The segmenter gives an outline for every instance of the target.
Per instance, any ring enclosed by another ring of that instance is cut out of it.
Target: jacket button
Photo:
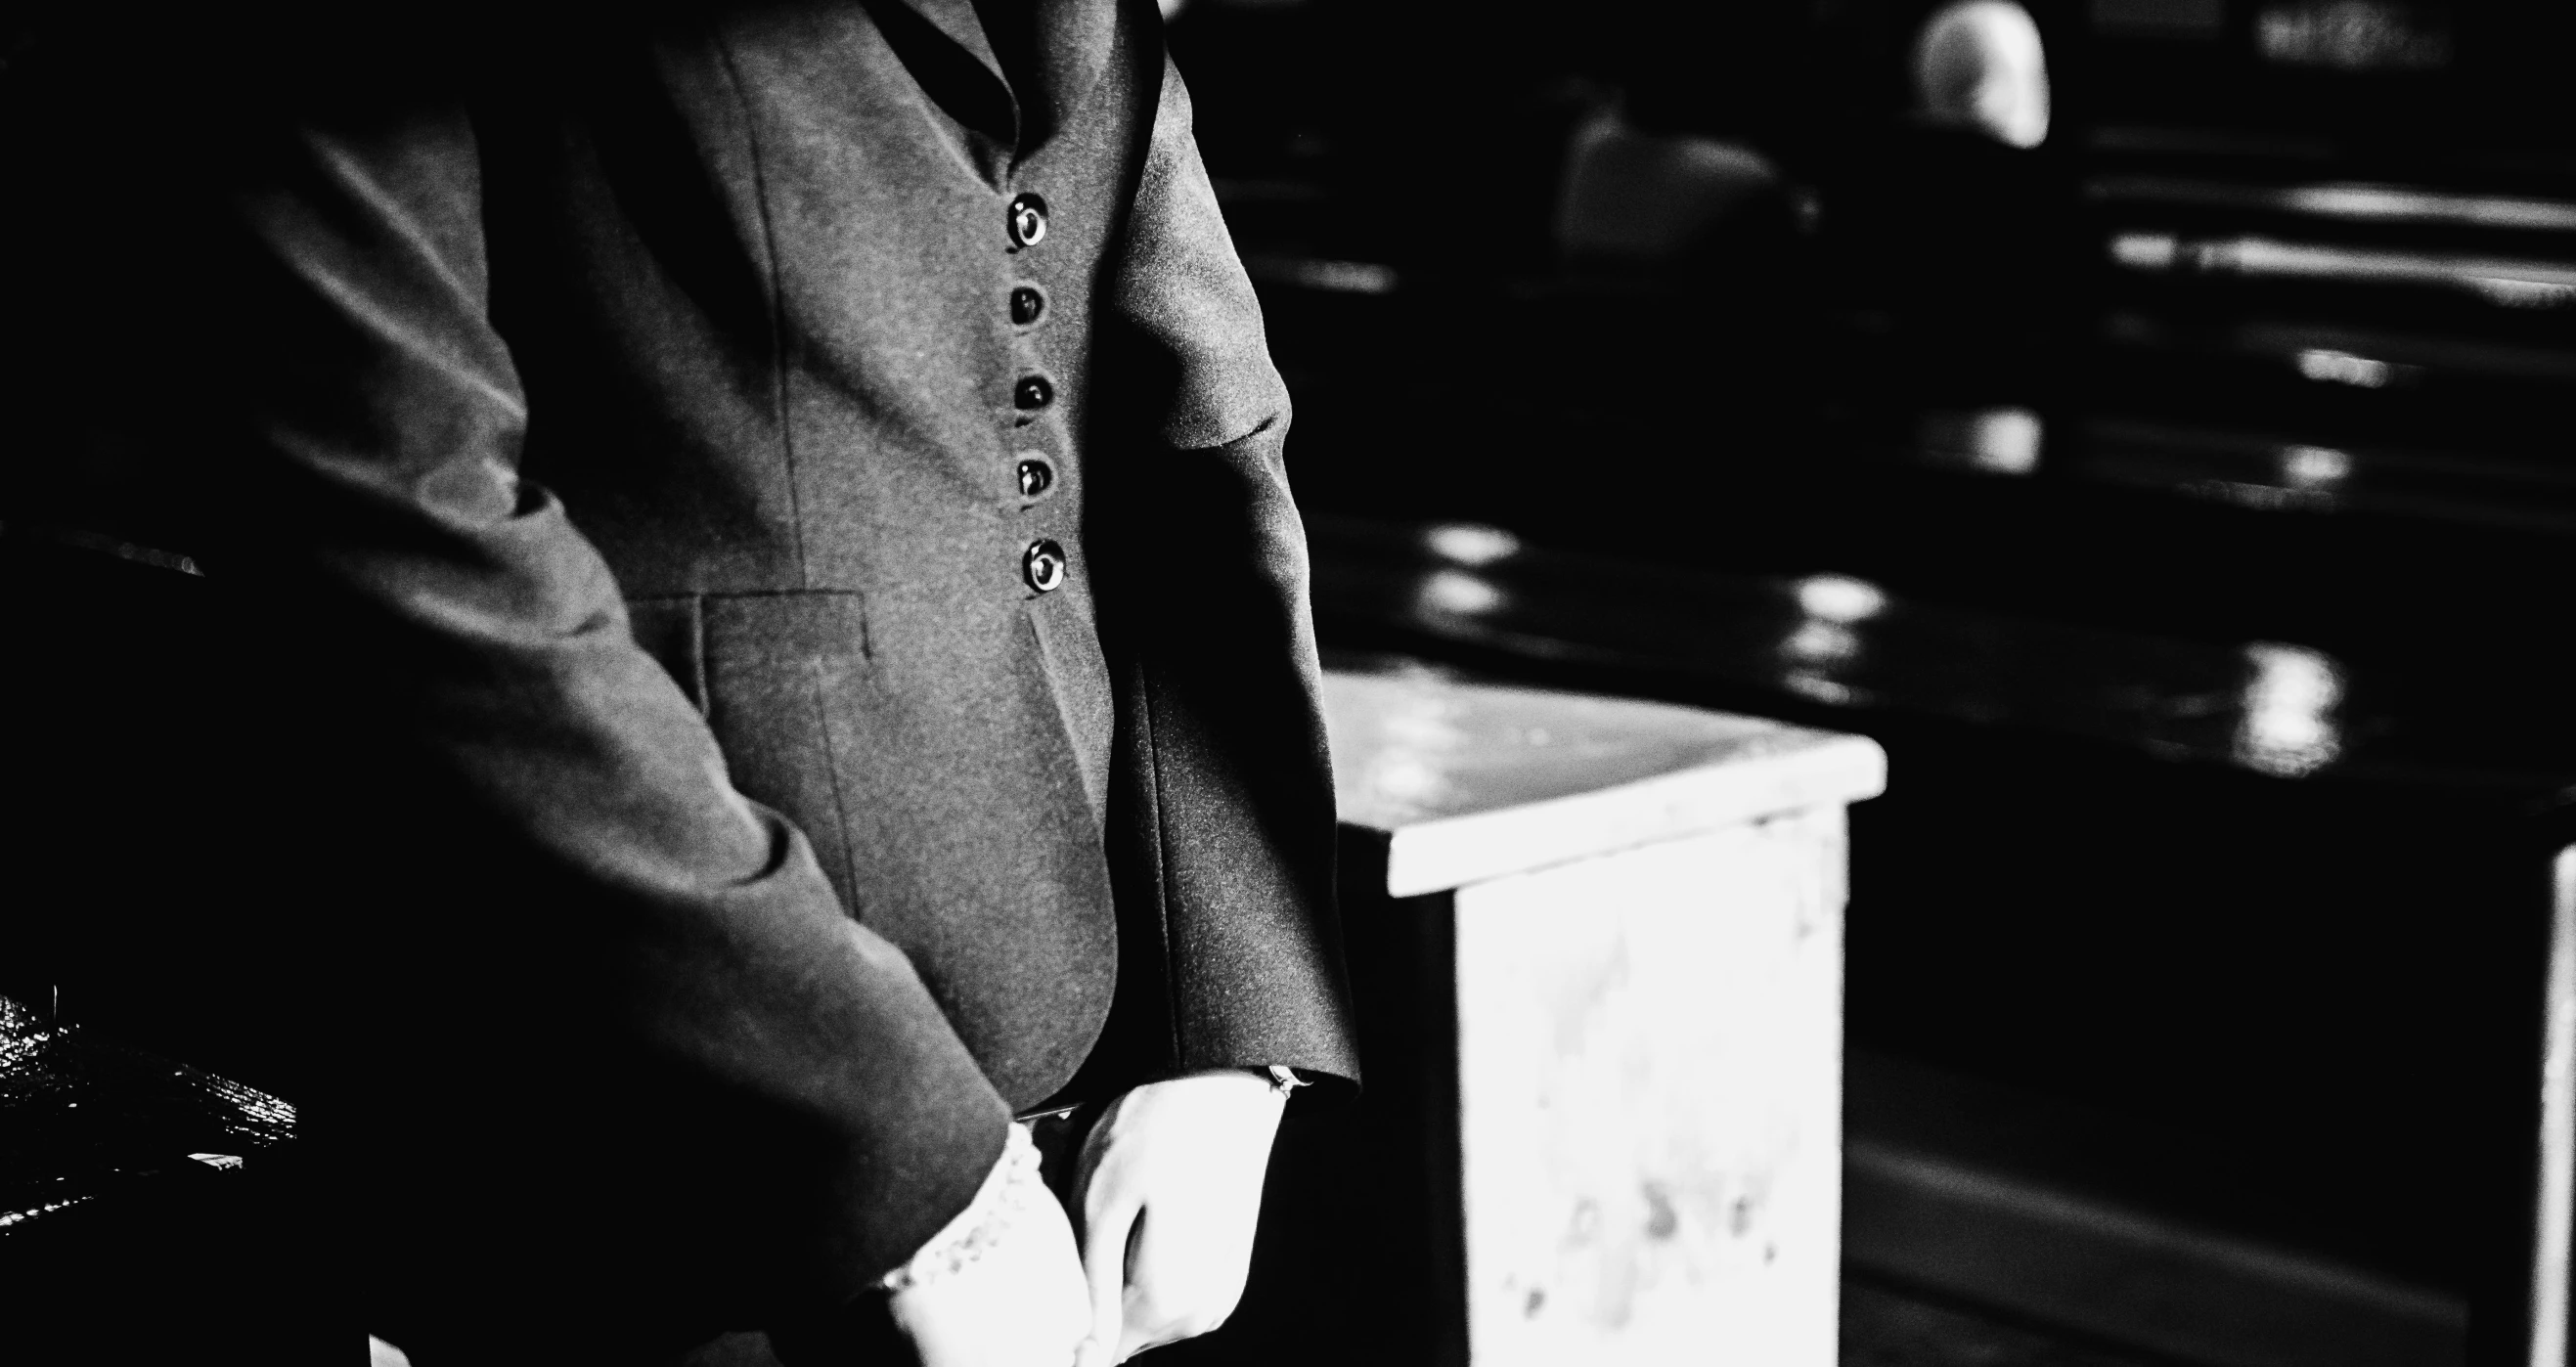
[[[1036,324],[1044,314],[1046,303],[1043,293],[1034,286],[1023,285],[1014,287],[1009,293],[1008,312],[1012,324],[1024,327]]]
[[[1052,592],[1062,585],[1066,574],[1067,564],[1063,548],[1054,539],[1041,539],[1030,544],[1023,553],[1022,568],[1024,579],[1031,588],[1040,593]]]
[[[1028,375],[1018,380],[1014,386],[1013,399],[1015,407],[1024,411],[1032,411],[1044,408],[1051,402],[1053,395],[1052,383],[1042,375]]]
[[[1035,455],[1025,455],[1017,461],[1016,472],[1018,488],[1022,497],[1033,499],[1046,493],[1054,482],[1055,476],[1051,464],[1043,458]]]
[[[1009,238],[1015,247],[1032,247],[1042,241],[1047,231],[1047,206],[1043,197],[1034,193],[1023,193],[1014,197],[1008,206],[1007,225]]]

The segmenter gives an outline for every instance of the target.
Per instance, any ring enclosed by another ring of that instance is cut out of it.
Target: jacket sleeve
[[[166,279],[158,341],[187,364],[182,423],[204,501],[178,518],[209,579],[284,610],[311,647],[272,679],[284,712],[327,716],[351,698],[469,808],[552,893],[514,898],[511,915],[556,921],[493,939],[495,953],[543,941],[580,981],[562,984],[607,1019],[581,1022],[582,1043],[689,1086],[723,1117],[734,1113],[795,1136],[750,1190],[772,1204],[742,1216],[796,1299],[834,1301],[902,1260],[965,1204],[1001,1149],[1010,1115],[901,953],[845,915],[802,833],[732,789],[716,741],[680,688],[634,641],[616,583],[552,494],[516,474],[529,414],[508,349],[490,319],[475,125],[462,107],[353,92],[206,134],[184,168],[124,167],[129,180],[156,181],[172,259],[125,263],[130,276]],[[494,1066],[526,1068],[554,1044],[537,1038]]]
[[[1160,993],[1178,1069],[1283,1064],[1356,1083],[1358,1076],[1334,905],[1335,812],[1308,589],[1307,547],[1282,463],[1290,400],[1267,352],[1258,303],[1233,249],[1191,135],[1189,95],[1165,58],[1157,110],[1129,227],[1129,247],[1103,311],[1107,369],[1116,368],[1129,425],[1108,487],[1104,637],[1120,683],[1122,796],[1136,815],[1166,967]]]

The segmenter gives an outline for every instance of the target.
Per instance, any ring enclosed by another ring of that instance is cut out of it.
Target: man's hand
[[[1032,1181],[1031,1190],[1020,1192],[996,1240],[956,1270],[893,1293],[888,1309],[896,1326],[910,1339],[924,1367],[1073,1367],[1105,1361],[1105,1355],[1088,1343],[1093,1328],[1083,1274],[1066,1214],[1045,1187]]]
[[[1266,1079],[1245,1070],[1225,1070],[1141,1086],[1113,1102],[1084,1143],[1073,1182],[1072,1206],[1080,1226],[1081,1260],[1091,1291],[1091,1335],[1101,1345],[1115,1345],[1110,1361],[1122,1362],[1135,1352],[1209,1332],[1234,1310],[1244,1290],[1266,1166],[1285,1100]]]

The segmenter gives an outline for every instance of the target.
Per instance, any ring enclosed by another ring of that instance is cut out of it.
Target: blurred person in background
[[[2050,87],[2041,34],[2028,12],[2011,0],[1961,0],[1938,9],[1923,24],[1912,55],[1917,114],[1928,123],[1971,131],[2012,148],[2037,148],[2047,137],[2050,114]]]
[[[2009,358],[2040,347],[2049,311],[2061,300],[2046,282],[2064,278],[2073,204],[2064,155],[2048,138],[2052,100],[2044,29],[2014,0],[1959,0],[1925,9],[1900,9],[1887,15],[1897,50],[1859,74],[1878,109],[1842,132],[1823,178],[1823,228],[1838,287],[1870,309],[1890,309],[1908,334],[1970,341],[1943,365],[2014,365]]]

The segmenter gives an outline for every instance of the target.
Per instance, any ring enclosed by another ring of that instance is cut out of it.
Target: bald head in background
[[[1913,67],[1919,113],[1930,122],[1981,133],[2009,146],[2032,149],[2045,140],[2050,120],[2049,85],[2041,36],[2028,11],[2012,0],[1961,0],[1933,12],[1915,44]]]

